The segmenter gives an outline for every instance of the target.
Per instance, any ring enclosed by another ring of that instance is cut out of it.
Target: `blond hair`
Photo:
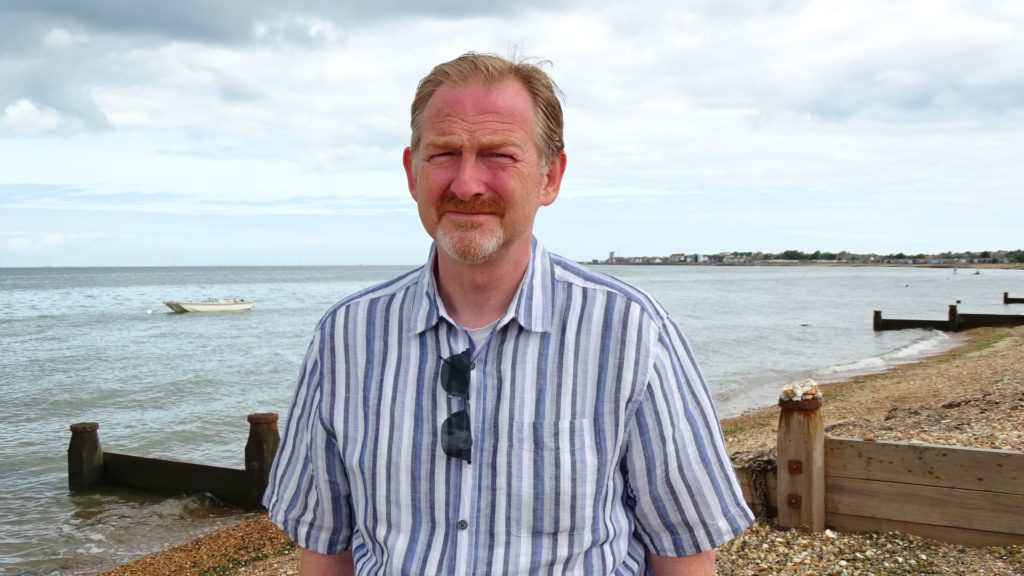
[[[432,96],[441,88],[448,85],[463,86],[476,82],[481,82],[488,86],[494,86],[509,79],[517,80],[528,92],[533,102],[535,131],[534,138],[543,163],[547,164],[564,150],[562,110],[558,95],[561,93],[554,81],[539,67],[548,61],[541,61],[535,64],[523,59],[510,60],[496,55],[469,52],[450,61],[438,65],[419,82],[411,108],[410,126],[412,131],[411,146],[415,153],[420,143],[425,110]]]

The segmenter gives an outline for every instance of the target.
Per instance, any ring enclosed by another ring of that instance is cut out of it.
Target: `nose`
[[[485,168],[478,162],[475,154],[463,154],[461,156],[457,171],[450,185],[451,192],[461,199],[466,200],[478,195],[482,195],[486,192],[485,177]]]

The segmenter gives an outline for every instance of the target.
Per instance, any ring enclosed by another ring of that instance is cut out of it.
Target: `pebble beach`
[[[827,433],[833,436],[1024,451],[1024,327],[972,329],[962,347],[918,363],[899,366],[887,372],[820,386],[825,397],[822,411]],[[779,530],[770,522],[761,521],[716,551],[718,575],[801,575],[869,576],[933,574],[1011,576],[1024,576],[1024,546],[996,547],[965,547],[894,532],[857,534],[828,531],[813,534]],[[253,514],[239,523],[104,573],[103,576],[196,576],[217,574],[270,576],[298,574],[298,561],[294,545],[261,514]],[[772,405],[721,421],[728,446],[735,460],[774,447],[778,408]]]

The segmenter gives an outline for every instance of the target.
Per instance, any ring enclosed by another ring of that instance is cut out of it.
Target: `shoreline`
[[[834,435],[1024,451],[1024,327],[975,329],[965,332],[965,341],[950,350],[874,374],[820,385],[825,398],[822,413],[828,433]],[[739,537],[718,549],[718,574],[963,574],[1018,575],[1024,573],[1024,546],[969,548],[896,533],[872,534],[782,532],[761,521]],[[133,576],[225,574],[256,575],[297,574],[297,554],[293,544],[259,512],[236,524],[100,574],[104,576]],[[734,458],[774,447],[778,406],[765,406],[720,420],[728,449]]]
[[[883,372],[859,375],[846,380],[819,384],[823,397],[822,414],[827,432],[834,436],[852,436],[841,432],[883,427],[881,423],[897,418],[899,410],[940,406],[969,397],[984,397],[998,389],[1011,392],[1014,384],[1020,389],[1024,386],[1024,327],[976,328],[962,333],[964,340],[955,346],[940,353],[923,357],[914,362],[894,365]],[[730,454],[774,448],[778,406],[773,405],[746,410],[741,414],[720,419]],[[939,444],[1024,451],[1024,439],[1015,433],[1001,443],[992,437],[980,443],[968,438],[949,438]],[[912,437],[896,438],[877,436],[878,440],[913,441]],[[1021,398],[1010,398],[1022,409]]]
[[[783,267],[788,266],[849,267],[911,268],[921,268],[967,270],[1024,270],[1024,263],[960,263],[956,264],[938,263],[921,263],[917,264],[878,262],[828,261],[823,260],[813,261],[783,260],[762,260],[758,261],[726,262],[639,262],[578,261],[579,264],[587,266],[667,266],[698,267],[702,266],[715,267],[739,267],[746,266],[750,267],[773,266]]]
[[[914,365],[952,354],[972,345],[973,340],[969,331],[953,332],[931,331],[942,336],[929,337],[877,355],[850,362],[796,372],[789,376],[791,380],[810,378],[815,380],[821,389],[837,384],[848,383],[868,377],[888,374],[903,366]],[[713,392],[720,424],[727,430],[726,422],[750,413],[776,407],[774,402],[780,388],[789,382],[779,382],[773,384],[767,382],[743,387],[744,394],[755,396],[757,400],[745,399],[739,402]]]

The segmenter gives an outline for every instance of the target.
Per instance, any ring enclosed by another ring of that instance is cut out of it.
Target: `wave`
[[[930,331],[921,339],[899,348],[881,355],[862,359],[852,362],[830,366],[816,370],[814,374],[815,379],[824,382],[832,382],[842,380],[852,376],[883,372],[895,366],[919,361],[924,358],[945,352],[954,348],[963,342],[964,338],[960,335],[937,331]]]

